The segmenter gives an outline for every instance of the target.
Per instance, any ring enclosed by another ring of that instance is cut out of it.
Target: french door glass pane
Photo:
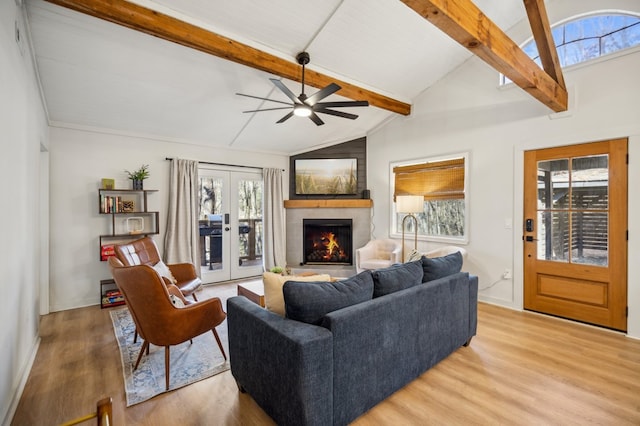
[[[223,253],[222,246],[223,207],[222,202],[223,179],[214,177],[200,177],[200,201],[199,230],[200,236],[199,241],[201,257],[201,266],[213,270],[222,268]]]
[[[261,263],[262,252],[263,230],[262,217],[263,219],[262,204],[263,185],[261,180],[244,179],[239,181],[238,188],[238,203],[239,233],[239,264],[241,267],[246,266],[253,266]]]

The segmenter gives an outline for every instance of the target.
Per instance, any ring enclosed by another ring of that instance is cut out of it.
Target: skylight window
[[[552,33],[561,66],[565,68],[580,63],[588,61],[622,50],[631,48],[640,45],[640,17],[626,14],[600,14],[575,19],[552,27]],[[535,41],[531,40],[520,48],[541,67],[541,62]],[[506,84],[512,82],[501,74],[501,84]]]

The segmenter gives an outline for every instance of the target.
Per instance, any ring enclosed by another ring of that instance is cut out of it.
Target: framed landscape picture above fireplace
[[[295,195],[352,195],[357,193],[357,158],[337,158],[335,159],[295,159]]]

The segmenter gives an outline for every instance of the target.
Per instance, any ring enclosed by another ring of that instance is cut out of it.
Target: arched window
[[[552,34],[557,50],[560,63],[563,68],[583,62],[598,58],[605,55],[640,45],[640,17],[634,15],[617,13],[616,14],[608,13],[581,17],[558,24],[552,27]],[[522,46],[522,50],[539,65],[541,64],[537,47],[534,40],[530,40]],[[501,75],[501,84],[509,84],[510,80]]]

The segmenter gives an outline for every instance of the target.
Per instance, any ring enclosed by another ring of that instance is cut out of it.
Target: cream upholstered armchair
[[[445,256],[456,252],[460,252],[462,256],[463,260],[467,258],[467,252],[464,248],[456,246],[444,246],[439,248],[431,250],[422,254],[426,257],[432,258]]]
[[[364,246],[356,250],[356,272],[359,273],[365,270],[372,270],[387,267],[393,264],[402,262],[402,246],[400,242],[390,239],[379,239],[375,240],[371,240]]]

